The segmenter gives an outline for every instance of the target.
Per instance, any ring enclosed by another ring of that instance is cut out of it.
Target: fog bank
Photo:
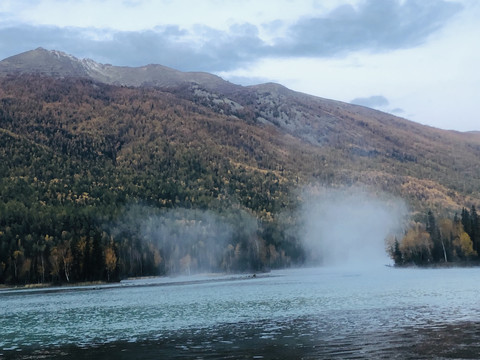
[[[221,214],[207,210],[179,208],[169,209],[159,209],[138,205],[133,205],[126,209],[120,220],[112,226],[112,235],[123,243],[128,243],[129,252],[126,259],[144,257],[140,261],[142,267],[150,266],[149,270],[162,274],[187,274],[214,272],[228,272],[258,267],[260,251],[257,239],[258,227],[258,220],[251,214],[239,208],[233,208]]]
[[[338,189],[334,189],[322,187],[311,187],[303,192],[304,203],[301,210],[303,225],[303,231],[300,235],[307,254],[307,262],[312,265],[347,267],[357,268],[370,267],[375,267],[393,263],[386,253],[386,239],[390,236],[401,233],[403,228],[407,213],[407,207],[403,200],[383,194],[378,195],[357,187]]]

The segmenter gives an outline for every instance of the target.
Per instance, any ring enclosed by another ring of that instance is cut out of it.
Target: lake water
[[[0,359],[60,358],[65,359],[166,359],[177,358],[206,359],[333,359],[384,359],[480,358],[480,268],[422,269],[398,269],[381,266],[363,270],[332,268],[297,269],[277,271],[255,276],[203,276],[133,280],[105,286],[51,288],[39,290],[0,290]]]

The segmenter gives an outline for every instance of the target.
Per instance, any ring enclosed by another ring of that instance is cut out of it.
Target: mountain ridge
[[[108,64],[102,64],[90,59],[79,59],[66,53],[55,50],[47,50],[42,47],[12,56],[0,61],[0,74],[13,73],[36,73],[50,76],[65,77],[63,76],[86,77],[104,83],[112,85],[129,86],[158,86],[162,87],[177,86],[183,83],[198,82],[207,87],[221,87],[236,86],[225,81],[218,76],[202,72],[182,72],[162,65],[152,64],[139,67],[115,66]]]
[[[309,156],[327,159],[321,167],[309,170],[299,162],[299,174],[307,181],[350,183],[354,181],[370,182],[388,192],[388,184],[397,182],[403,177],[405,185],[397,187],[396,192],[402,195],[407,192],[412,199],[411,188],[413,181],[425,192],[433,186],[425,183],[431,181],[443,189],[439,191],[445,199],[455,192],[457,200],[443,200],[441,202],[460,205],[461,192],[477,199],[480,177],[475,158],[480,155],[480,132],[461,132],[438,129],[358,105],[350,104],[293,91],[279,84],[269,83],[243,87],[227,82],[217,76],[205,73],[186,73],[159,65],[149,65],[133,68],[101,64],[89,59],[80,60],[61,51],[38,49],[10,57],[0,62],[0,74],[5,76],[34,74],[61,79],[71,77],[88,80],[113,86],[124,86],[138,88],[154,88],[190,103],[193,111],[203,108],[222,118],[243,122],[255,129],[265,128],[268,132],[275,131],[280,137],[290,136],[298,148],[305,148]],[[472,178],[472,183],[460,184],[456,171]],[[327,161],[331,157],[335,158],[335,162]]]

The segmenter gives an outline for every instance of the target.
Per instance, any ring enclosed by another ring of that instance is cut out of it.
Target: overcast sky
[[[208,0],[0,0],[0,59],[39,47],[64,51],[77,57],[115,65],[139,66],[154,62],[184,71],[204,71],[214,73],[232,82],[247,85],[270,81],[277,82],[295,90],[327,98],[369,106],[421,123],[445,129],[480,130],[480,1],[474,0]]]

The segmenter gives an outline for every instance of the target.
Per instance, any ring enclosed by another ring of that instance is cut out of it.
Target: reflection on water
[[[381,268],[371,272],[319,269],[281,271],[254,278],[248,276],[183,279],[167,279],[132,281],[117,286],[65,291],[23,292],[0,292],[0,358],[71,358],[75,359],[98,358],[115,359],[202,358],[206,359],[227,358],[308,358],[368,359],[373,358],[477,358],[480,353],[480,309],[478,298],[479,269],[456,269],[422,270]]]

